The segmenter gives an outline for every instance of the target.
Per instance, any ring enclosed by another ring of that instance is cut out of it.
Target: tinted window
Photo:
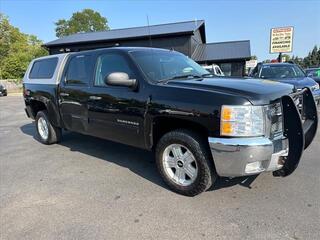
[[[89,55],[79,55],[71,58],[69,62],[66,74],[66,82],[69,84],[87,84],[89,83],[91,68],[91,56]]]
[[[31,79],[48,79],[52,78],[53,75],[57,65],[58,59],[58,58],[54,57],[56,58],[51,58],[40,60],[35,61],[30,72],[29,77]]]
[[[128,63],[126,58],[122,55],[121,55],[114,53],[108,53],[106,54],[100,55],[97,60],[95,79],[95,85],[101,86],[105,86],[106,85],[104,82],[104,78],[110,74],[116,72],[123,72],[128,74],[130,79],[131,79],[135,78],[133,72]]]

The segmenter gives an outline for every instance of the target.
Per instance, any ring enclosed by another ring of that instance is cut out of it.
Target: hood
[[[268,104],[284,95],[286,95],[294,91],[294,87],[291,85],[282,83],[274,81],[257,79],[233,78],[203,78],[199,79],[173,80],[168,82],[167,85],[185,87],[197,89],[202,90],[218,92],[222,92],[239,96],[244,97],[249,100],[252,104],[257,105],[263,105]]]
[[[280,82],[294,85],[296,89],[301,89],[305,87],[309,87],[310,88],[316,84],[316,83],[312,78],[306,77],[303,77],[299,78],[288,78],[282,79],[284,78],[276,79],[269,79],[272,80]]]

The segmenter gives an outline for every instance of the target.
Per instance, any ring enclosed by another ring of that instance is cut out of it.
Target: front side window
[[[33,65],[29,75],[30,80],[31,79],[50,79],[52,78],[56,68],[58,62],[58,58],[56,57],[52,58],[49,58],[40,60],[36,60]]]
[[[279,79],[292,78],[296,78],[305,77],[305,74],[298,66],[294,65],[267,65],[262,67],[260,75],[261,78],[270,79]]]
[[[88,84],[90,79],[91,73],[91,56],[89,55],[79,55],[72,57],[71,60],[70,59],[67,70],[65,75],[65,79],[67,84],[78,84],[83,85]]]
[[[151,49],[149,50],[142,50],[132,51],[131,54],[134,59],[148,78],[153,81],[160,81],[164,80],[171,79],[181,76],[190,76],[192,75],[197,76],[201,76],[205,74],[209,74],[209,72],[189,58],[182,54],[176,52]]]
[[[130,79],[134,79],[135,77],[133,72],[129,65],[129,64],[125,56],[115,53],[107,53],[99,56],[97,60],[95,75],[95,85],[98,86],[106,86],[104,79],[110,74],[116,72],[120,72],[127,73]]]

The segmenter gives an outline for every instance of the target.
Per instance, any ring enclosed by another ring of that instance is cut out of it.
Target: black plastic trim
[[[303,107],[302,116],[300,116],[299,111],[293,100],[291,96],[283,96],[282,99],[283,110],[284,120],[284,136],[288,138],[289,146],[288,156],[284,160],[284,165],[282,169],[273,172],[273,176],[280,176],[284,177],[289,175],[293,173],[297,167],[300,161],[303,152],[311,143],[316,134],[318,122],[317,109],[310,89],[306,88],[299,93],[303,95]],[[303,124],[301,118],[303,118]]]

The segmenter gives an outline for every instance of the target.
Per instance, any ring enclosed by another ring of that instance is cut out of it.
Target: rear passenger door
[[[65,127],[70,130],[83,133],[87,133],[88,125],[88,109],[87,105],[89,97],[89,84],[92,79],[93,75],[93,66],[94,64],[92,60],[93,58],[91,54],[76,53],[70,56],[66,64],[62,77],[59,92],[58,91],[61,115]]]

